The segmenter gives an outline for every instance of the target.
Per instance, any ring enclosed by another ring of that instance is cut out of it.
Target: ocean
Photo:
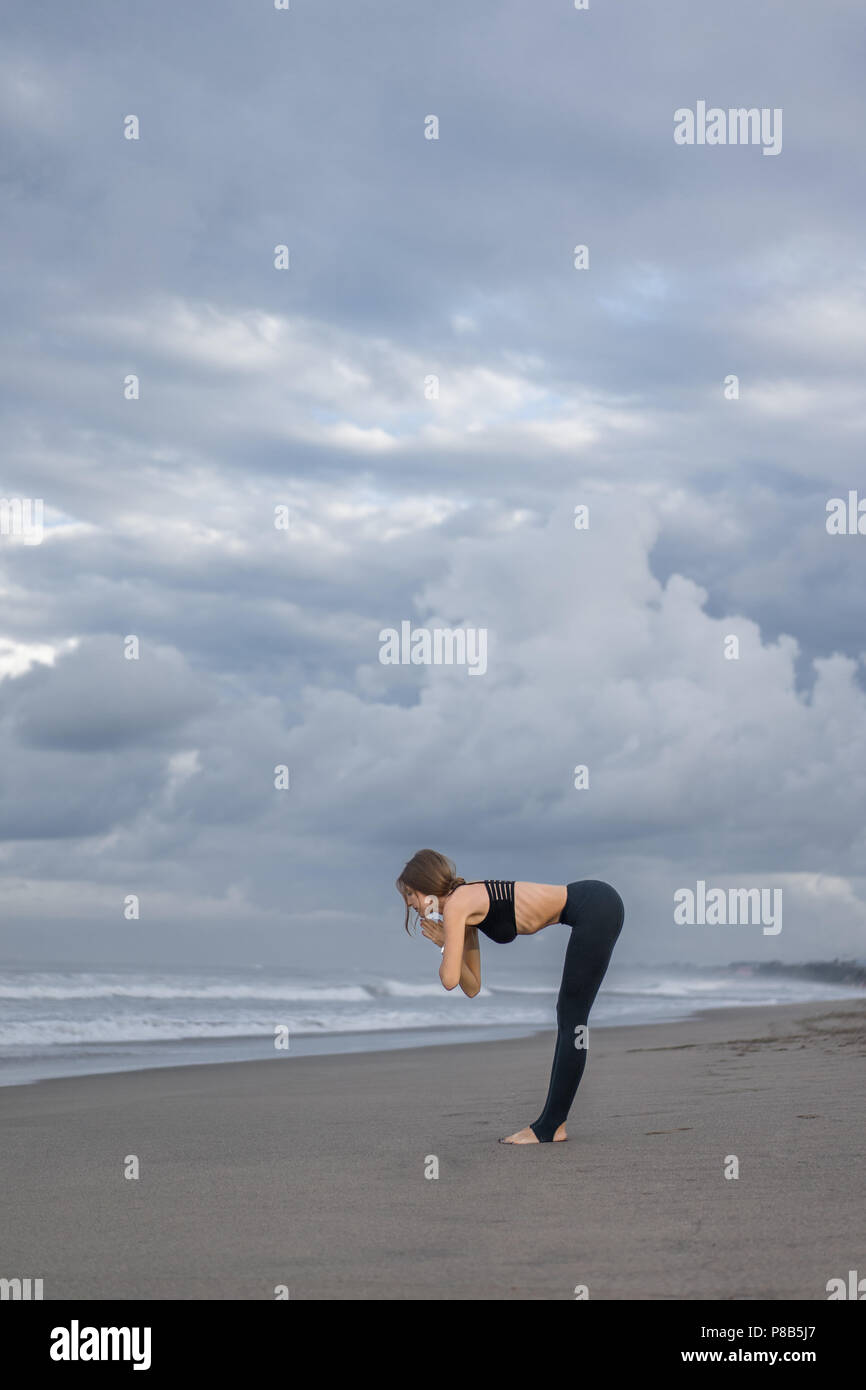
[[[459,991],[445,992],[437,981],[365,977],[361,972],[318,976],[268,966],[204,971],[196,967],[164,969],[120,966],[83,970],[0,965],[0,1084],[20,1084],[46,1078],[153,1067],[370,1050],[522,1036],[555,1028],[556,985],[547,980],[487,981],[481,993],[470,1001]],[[800,967],[742,964],[723,967],[611,967],[592,1013],[593,1026],[632,1025],[686,1018],[702,1007],[769,1005],[864,996],[866,971],[860,963],[824,962]]]

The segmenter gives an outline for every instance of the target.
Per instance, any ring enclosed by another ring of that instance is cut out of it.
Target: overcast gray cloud
[[[679,0],[654,6],[482,3],[254,6],[220,0],[204,6],[45,5],[6,17],[0,79],[5,300],[0,357],[4,448],[0,496],[45,499],[44,539],[0,535],[0,869],[7,953],[14,958],[408,962],[392,880],[408,855],[427,843],[453,854],[466,877],[609,878],[623,892],[633,930],[620,949],[633,960],[862,955],[866,914],[866,736],[862,586],[866,536],[828,536],[825,504],[862,483],[866,301],[859,6],[733,3],[718,14]],[[785,930],[777,937],[674,926],[673,890],[698,881],[785,888]],[[674,111],[697,104],[783,109],[783,150],[675,145]],[[379,632],[402,623],[487,630],[488,670],[381,664]],[[120,915],[125,894],[141,894],[143,919],[133,934]],[[574,790],[575,765],[589,766],[590,788]],[[576,505],[590,506],[589,530],[573,527]],[[274,269],[276,245],[289,245],[290,269]],[[589,269],[574,269],[574,246],[589,246]],[[289,791],[273,787],[278,764],[290,768]],[[128,115],[139,117],[140,140],[123,138]],[[439,117],[439,140],[424,139],[427,116]],[[124,659],[126,637],[139,638],[139,660]],[[276,507],[289,507],[289,530],[274,527]]]

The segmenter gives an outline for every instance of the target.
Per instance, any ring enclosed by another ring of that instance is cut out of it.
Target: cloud
[[[863,189],[856,181],[861,103],[854,6],[833,5],[833,25],[807,25],[812,8],[733,4],[711,38],[693,5],[635,11],[627,31],[608,14],[510,4],[474,9],[446,0],[435,16],[373,3],[362,18],[325,3],[299,17],[212,4],[205,30],[181,8],[156,0],[108,35],[91,12],[15,17],[2,61],[7,246],[14,261],[0,338],[0,403],[6,440],[1,495],[45,498],[46,534],[38,546],[0,538],[0,831],[0,861],[14,913],[44,922],[40,948],[50,954],[64,923],[113,913],[117,893],[144,885],[165,929],[156,953],[199,952],[209,921],[260,933],[274,957],[308,948],[312,964],[389,950],[394,873],[417,845],[440,842],[484,876],[612,877],[629,897],[634,956],[732,955],[728,937],[685,938],[672,927],[671,893],[699,877],[783,882],[792,904],[774,954],[833,954],[862,940],[864,661],[860,538],[826,535],[825,501],[860,485]],[[772,161],[749,149],[679,150],[672,141],[673,110],[697,99],[785,107],[785,151]],[[489,672],[379,664],[378,631],[404,621],[488,629]],[[573,530],[574,506],[590,503],[590,531]],[[123,660],[123,637],[141,637],[141,661]],[[127,113],[140,115],[141,141],[122,138]],[[573,790],[575,764],[590,767],[590,791]],[[290,246],[291,270],[274,270],[274,246]],[[440,115],[440,141],[424,141],[427,113]],[[590,270],[574,270],[575,244],[590,246]],[[274,788],[274,766],[290,765],[290,791]],[[728,634],[740,638],[739,661],[722,656]],[[740,376],[739,400],[723,396],[727,374]],[[289,508],[289,530],[274,527],[275,506]],[[139,376],[140,399],[125,399],[128,375]]]
[[[126,660],[123,641],[106,637],[80,641],[49,670],[41,665],[16,681],[11,703],[11,717],[18,741],[31,748],[68,752],[95,753],[148,744],[154,745],[171,738],[195,714],[200,714],[212,701],[206,683],[189,670],[181,653],[144,644],[137,660]]]

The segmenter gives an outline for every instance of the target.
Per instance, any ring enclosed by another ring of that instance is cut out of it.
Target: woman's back
[[[527,881],[499,880],[487,880],[467,883],[455,889],[449,898],[455,909],[466,913],[465,924],[483,931],[494,940],[503,942],[513,940],[515,935],[530,935],[559,920],[566,904],[566,887],[562,885],[541,884]],[[501,924],[512,922],[514,929],[510,935],[506,935]],[[485,925],[493,926],[493,931],[485,931]]]

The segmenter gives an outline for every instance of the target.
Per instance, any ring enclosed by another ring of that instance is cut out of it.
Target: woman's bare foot
[[[500,1140],[501,1143],[523,1144],[536,1144],[540,1142],[537,1138],[534,1132],[529,1126],[520,1131]],[[567,1136],[564,1121],[558,1128],[554,1135],[554,1142],[567,1140]]]

